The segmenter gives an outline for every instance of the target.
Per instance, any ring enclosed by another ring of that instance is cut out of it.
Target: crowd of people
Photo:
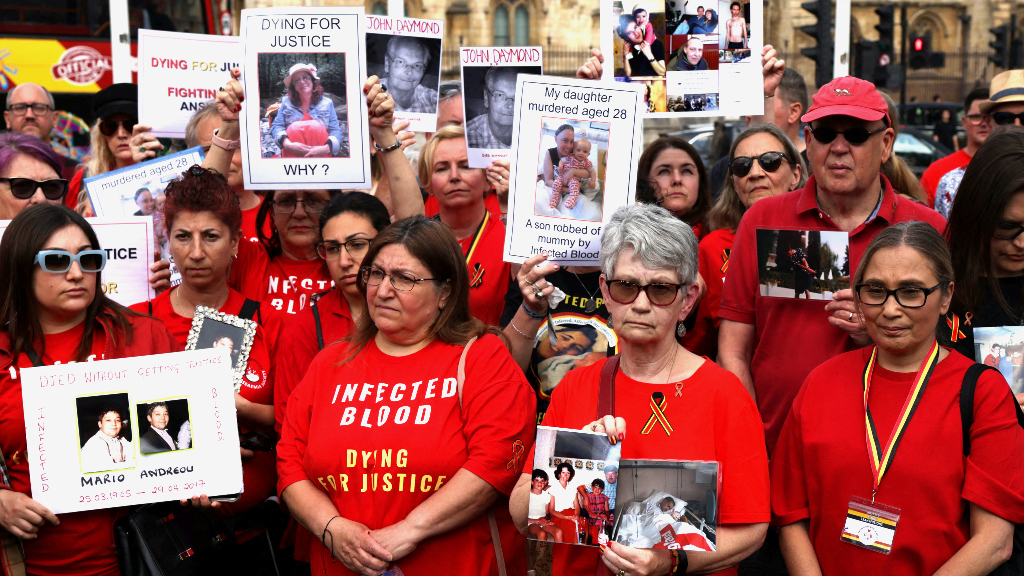
[[[81,179],[157,157],[165,146],[135,119],[136,87],[118,84],[97,94],[91,160],[71,170],[46,140],[52,100],[43,88],[26,83],[7,93],[8,133],[0,135],[0,218],[12,220],[0,245],[0,446],[5,467],[0,493],[0,527],[21,540],[28,574],[119,574],[113,527],[124,508],[56,515],[31,497],[19,371],[26,367],[182,351],[198,306],[257,322],[242,389],[234,396],[245,490],[237,501],[224,504],[198,493],[180,503],[240,522],[271,499],[274,512],[262,527],[273,539],[236,534],[248,547],[271,541],[281,571],[291,574],[526,574],[527,558],[543,552],[525,539],[568,542],[582,513],[604,520],[615,514],[618,468],[611,466],[589,486],[569,487],[575,470],[563,462],[552,477],[532,465],[535,425],[587,430],[622,444],[622,459],[718,461],[721,477],[714,550],[639,549],[594,537],[597,546],[553,546],[550,574],[667,575],[687,572],[829,574],[988,574],[1010,558],[1017,523],[1024,523],[1024,435],[998,343],[977,373],[973,329],[1024,324],[1024,71],[1005,72],[965,99],[967,144],[910,184],[892,150],[899,125],[893,104],[868,81],[838,77],[809,97],[805,82],[765,45],[762,55],[765,112],[733,140],[727,157],[708,168],[688,141],[665,135],[648,144],[639,159],[635,203],[617,210],[603,226],[599,266],[563,266],[540,253],[515,266],[502,260],[510,164],[469,168],[459,84],[442,84],[437,131],[429,135],[414,169],[401,150],[412,140],[392,118],[399,105],[375,75],[363,85],[375,158],[374,192],[288,189],[256,193],[243,187],[238,143],[244,96],[237,69],[188,125],[186,141],[205,148],[205,160],[169,183],[160,197],[138,190],[139,215],[160,217],[167,254],[182,276],[171,288],[167,259],[151,266],[155,299],[123,307],[99,290],[106,257],[86,216],[93,213]],[[848,284],[823,305],[806,299],[823,266],[800,247],[779,255],[803,271],[792,299],[763,294],[758,229],[834,232],[848,235]],[[315,67],[296,63],[285,80],[289,95],[272,122],[273,139],[286,156],[332,156],[341,146],[333,129],[311,121],[324,103]],[[537,175],[571,200],[578,196],[590,143],[564,124]],[[127,464],[136,454],[118,409],[102,409],[81,452]],[[143,454],[187,448],[192,423],[174,421],[167,402],[149,405]],[[655,46],[643,10],[622,21],[628,59]],[[582,80],[601,78],[604,57],[597,49],[576,74]],[[257,575],[277,570],[241,553],[237,568]],[[733,3],[729,45],[748,42]],[[863,530],[853,520],[864,515],[889,519]],[[656,396],[662,426],[646,426]],[[960,394],[971,379],[971,407]],[[709,20],[701,8],[690,29]]]

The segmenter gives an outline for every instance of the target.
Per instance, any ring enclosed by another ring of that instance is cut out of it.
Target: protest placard
[[[185,170],[193,165],[202,165],[204,157],[201,146],[195,147],[99,175],[85,178],[84,183],[95,215],[106,217],[151,215],[156,212],[155,197],[162,193],[167,183],[181,175]]]
[[[770,297],[825,300],[832,300],[837,291],[850,289],[849,242],[849,232],[833,231],[757,229],[756,233],[760,295]]]
[[[183,33],[140,29],[138,39],[139,123],[151,127],[150,132],[159,137],[185,138],[185,129],[192,115],[210,101],[215,99],[218,88],[230,79],[230,69],[241,67],[241,48],[237,37]]]
[[[521,74],[542,75],[542,47],[524,47],[461,47],[460,52],[461,76],[463,91],[463,106],[469,166],[473,168],[486,168],[499,159],[510,159],[513,137],[513,115],[517,76]]]
[[[154,298],[155,294],[149,282],[150,266],[154,261],[153,226],[153,219],[149,217],[87,217],[97,236],[101,247],[107,254],[106,266],[101,273],[101,282],[99,287],[108,297],[122,305],[127,306]],[[0,220],[0,239],[10,224],[10,220]]]
[[[246,100],[240,120],[244,184],[247,189],[371,189],[367,110],[362,87],[366,74],[365,37],[362,26],[363,8],[281,8],[243,9],[241,20],[241,36]]]
[[[201,494],[214,495],[240,494],[243,487],[230,359],[225,350],[216,348],[168,354],[27,368],[20,375],[25,414],[26,432],[34,448],[28,462],[33,499],[58,514],[175,500]]]
[[[643,85],[645,93],[645,110],[654,117],[685,117],[742,115],[761,115],[764,105],[760,56],[763,40],[763,5],[747,0],[699,0],[695,2],[681,2],[677,0],[636,0],[629,4],[618,0],[600,0],[601,50],[605,56],[604,79]]]
[[[597,265],[602,226],[617,208],[633,201],[642,142],[641,122],[637,120],[643,109],[643,89],[639,85],[520,75],[516,86],[512,148],[518,151],[511,166],[504,260],[511,262],[521,262],[532,255],[547,251],[552,261],[568,265]]]
[[[444,21],[367,15],[364,20],[366,24],[367,75],[376,75],[394,99],[394,119],[410,121],[408,131],[433,132],[436,126]]]

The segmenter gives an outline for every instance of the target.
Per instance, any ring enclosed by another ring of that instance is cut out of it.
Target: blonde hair
[[[103,119],[99,117],[90,128],[90,156],[85,164],[87,171],[87,176],[94,176],[103,174],[116,168],[116,160],[113,154],[109,149],[107,137],[103,134],[99,127]],[[78,196],[76,210],[80,214],[84,215],[93,213],[86,189],[83,184]]]
[[[433,157],[436,149],[439,143],[444,140],[465,139],[465,130],[463,126],[459,125],[446,126],[437,131],[424,146],[421,151],[418,165],[420,182],[426,192],[430,192],[431,180],[431,176],[433,168]]]

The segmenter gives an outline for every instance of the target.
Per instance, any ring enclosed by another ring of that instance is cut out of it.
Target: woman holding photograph
[[[93,108],[97,119],[90,130],[91,140],[89,161],[77,170],[70,183],[70,189],[65,201],[66,205],[84,215],[92,217],[93,211],[83,183],[85,178],[99,175],[136,164],[129,143],[138,115],[138,85],[127,83],[110,85],[93,95]]]
[[[507,496],[521,472],[534,436],[534,402],[531,390],[495,331],[470,315],[470,278],[460,246],[447,226],[420,216],[398,221],[378,234],[365,254],[358,284],[368,305],[350,342],[334,344],[318,355],[289,401],[279,449],[279,490],[282,500],[300,524],[319,539],[310,546],[314,574],[384,573],[477,575],[498,573],[492,527],[499,533],[504,557],[510,563],[524,554],[523,541],[514,538],[514,529],[506,514]],[[362,391],[337,389],[340,382],[367,382]],[[353,463],[346,454],[363,454]],[[340,563],[327,562],[327,554]]]
[[[795,400],[772,455],[772,513],[780,528],[780,546],[791,573],[847,574],[852,566],[864,574],[988,574],[1010,557],[1015,523],[1024,522],[1024,431],[1019,426],[1012,394],[1000,374],[985,369],[978,378],[973,397],[973,424],[962,423],[959,402],[965,374],[974,361],[937,344],[935,321],[946,313],[953,296],[953,268],[945,239],[927,223],[912,221],[893,225],[880,232],[866,248],[853,280],[855,299],[868,334],[877,345],[835,356],[810,373]],[[893,540],[883,539],[884,529],[874,530],[877,539],[892,545],[882,555],[858,547],[875,543],[870,533],[843,534],[857,502],[880,509],[895,507],[901,517]],[[865,416],[872,425],[865,434],[850,432],[865,430]]]
[[[556,177],[555,170],[561,159],[572,156],[574,150],[575,134],[574,128],[568,124],[564,124],[555,129],[554,138],[556,146],[547,150],[547,154],[544,155],[542,163],[543,178],[545,185],[549,187],[553,186]]]
[[[106,257],[90,224],[76,212],[62,205],[40,204],[25,209],[9,224],[0,247],[0,334],[0,447],[9,473],[10,485],[0,486],[0,526],[23,541],[28,574],[73,574],[114,576],[120,573],[112,525],[121,512],[118,508],[56,515],[30,497],[31,492],[21,384],[18,372],[26,367],[177,352],[183,349],[159,322],[135,314],[109,299],[100,288]]]
[[[637,202],[658,205],[691,226],[699,240],[707,231],[706,216],[711,207],[709,187],[703,162],[699,154],[689,142],[677,137],[668,136],[659,138],[647,146],[639,160],[637,185],[635,198]]]
[[[704,573],[722,570],[735,575],[735,565],[758,548],[765,537],[769,517],[767,456],[764,445],[763,427],[755,403],[735,376],[678,345],[675,331],[697,300],[697,240],[690,227],[663,209],[646,203],[620,208],[602,231],[600,289],[619,338],[619,355],[570,372],[556,388],[542,425],[607,433],[613,444],[625,439],[628,425],[630,440],[622,445],[622,459],[718,460],[721,464],[722,481],[715,553],[633,549],[614,542],[601,550],[590,547],[561,547],[554,550],[555,574],[592,574],[601,562],[614,574],[645,575],[693,572]],[[525,530],[529,475],[522,476],[513,496],[513,516]],[[610,415],[597,413],[599,390],[606,399],[614,386]],[[660,392],[663,421],[653,418],[652,397]],[[705,424],[691,427],[691,414],[701,414]]]
[[[297,63],[290,68],[283,81],[287,94],[282,100],[271,128],[273,138],[280,148],[284,157],[333,157],[342,152],[347,156],[348,152],[333,100],[325,96],[316,67],[310,64]]]

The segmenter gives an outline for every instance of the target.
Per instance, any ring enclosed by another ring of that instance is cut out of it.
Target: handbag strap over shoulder
[[[461,355],[457,372],[457,392],[460,408],[460,410],[463,406],[463,392],[465,377],[465,365],[469,350],[472,345],[477,339],[475,336],[467,342]]]
[[[615,405],[615,391],[614,380],[619,362],[620,356],[617,354],[607,360],[601,371],[598,395],[597,410],[597,414],[596,419],[600,419],[607,415],[614,415]]]

